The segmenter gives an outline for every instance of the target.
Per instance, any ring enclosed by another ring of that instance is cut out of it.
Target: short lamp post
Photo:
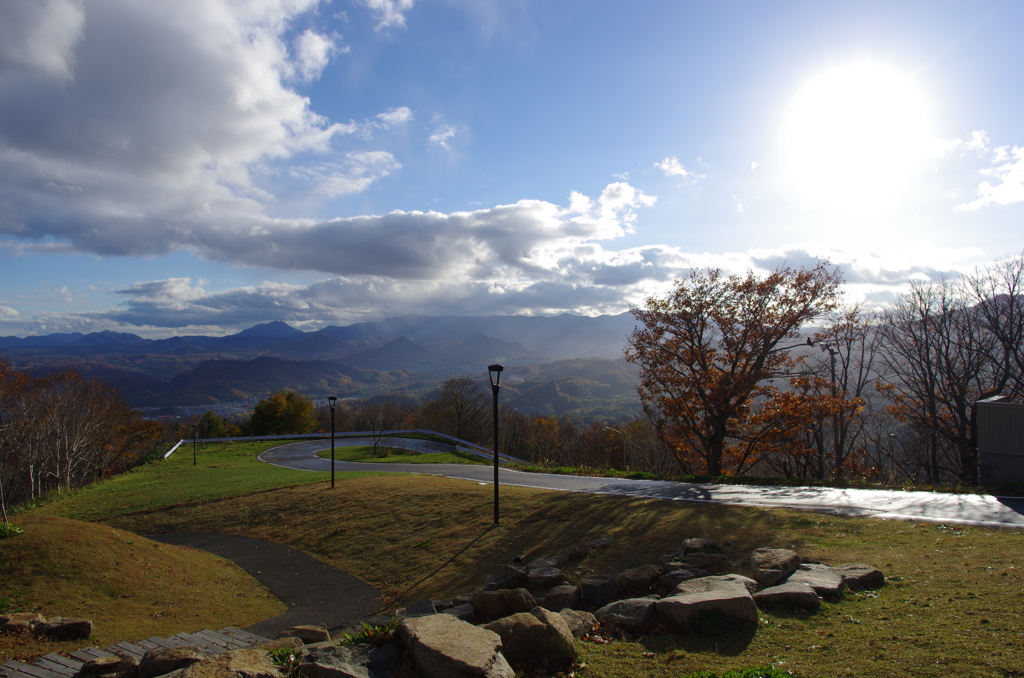
[[[328,398],[331,415],[331,488],[335,488],[335,412],[337,397],[335,396],[329,396]]]
[[[629,467],[627,457],[627,442],[626,437],[624,433],[617,429],[610,427],[605,426],[604,429],[616,433],[622,437],[623,447],[623,465],[625,470],[629,472]]]
[[[197,425],[192,423],[193,439],[194,463],[195,467],[197,463],[197,451],[196,453],[197,445]]]
[[[500,375],[503,370],[503,365],[499,364],[493,364],[488,367],[489,377],[492,389],[493,399],[493,437],[494,471],[494,524],[497,525],[499,521],[499,428],[498,399],[500,384]]]

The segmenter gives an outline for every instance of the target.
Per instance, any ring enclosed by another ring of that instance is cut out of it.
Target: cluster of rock
[[[28,612],[0,615],[0,633],[27,634],[33,634],[51,640],[71,640],[86,639],[91,635],[93,626],[90,620],[76,618],[58,617],[45,618],[42,614]]]

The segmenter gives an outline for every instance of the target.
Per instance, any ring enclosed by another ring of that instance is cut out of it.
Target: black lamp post
[[[194,464],[195,467],[197,463],[196,447],[197,445],[197,425],[192,423],[193,437]]]
[[[330,396],[328,398],[331,415],[331,488],[334,488],[335,484],[335,410],[337,398],[336,396]]]
[[[499,521],[499,433],[498,398],[500,383],[500,375],[504,367],[500,364],[493,364],[488,367],[489,377],[491,383],[493,398],[493,443],[494,465],[494,524],[497,525]]]

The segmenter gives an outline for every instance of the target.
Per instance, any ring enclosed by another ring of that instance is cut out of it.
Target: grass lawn
[[[31,610],[50,616],[84,617],[94,622],[93,637],[88,641],[43,641],[24,636],[0,635],[0,663],[12,659],[26,659],[50,652],[72,651],[86,645],[105,646],[124,640],[137,641],[155,635],[166,637],[182,631],[249,625],[285,611],[285,605],[233,563],[202,551],[161,544],[124,531],[101,525],[53,517],[21,515],[17,522],[26,532],[0,540],[0,613]]]
[[[889,583],[877,592],[851,594],[815,615],[763,614],[753,637],[662,634],[603,645],[583,643],[584,677],[680,676],[698,670],[718,671],[771,664],[800,676],[1024,676],[1024,533],[830,516],[808,512],[552,492],[503,485],[500,525],[492,525],[492,487],[442,477],[386,474],[346,476],[333,491],[323,482],[302,482],[286,471],[288,481],[254,495],[231,492],[194,501],[180,501],[187,488],[175,489],[156,511],[152,499],[134,489],[161,465],[135,472],[123,481],[117,514],[105,514],[89,507],[87,491],[41,508],[51,514],[89,514],[116,529],[141,533],[213,529],[267,539],[310,554],[379,587],[391,606],[478,590],[490,570],[522,553],[530,557],[556,554],[573,543],[606,535],[616,537],[616,544],[566,569],[572,581],[587,573],[613,573],[651,561],[689,535],[714,538],[723,546],[737,573],[748,573],[748,552],[759,546],[790,547],[807,557],[829,563],[862,562],[882,568]]]
[[[212,443],[199,450],[195,467],[191,448],[182,447],[168,459],[136,468],[129,472],[91,485],[54,502],[44,504],[33,511],[36,515],[58,515],[81,520],[100,521],[108,516],[155,510],[179,504],[192,504],[300,484],[316,483],[329,479],[330,473],[291,470],[264,463],[257,459],[257,454],[290,441],[273,441]],[[351,477],[365,472],[336,473],[337,478]]]
[[[418,453],[408,449],[388,447],[381,445],[377,447],[378,452],[386,451],[388,456],[381,456],[375,452],[372,445],[335,447],[335,459],[339,461],[385,463],[432,463],[455,464],[486,464],[483,459],[475,459],[468,455],[464,456],[446,452],[442,453]],[[329,459],[331,455],[330,449],[318,452],[318,456]]]

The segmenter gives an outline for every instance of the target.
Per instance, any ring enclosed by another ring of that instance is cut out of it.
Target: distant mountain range
[[[426,394],[450,375],[478,374],[486,379],[486,366],[496,362],[506,365],[504,401],[520,410],[550,414],[606,408],[631,410],[635,407],[634,370],[622,360],[622,351],[635,323],[631,315],[587,317],[566,314],[552,317],[410,316],[304,332],[279,321],[260,324],[229,336],[182,336],[156,340],[111,331],[0,338],[0,356],[17,368],[40,373],[73,367],[90,378],[102,378],[121,390],[133,405],[142,407],[201,406],[240,401],[288,388],[314,396],[364,397],[382,393]]]

